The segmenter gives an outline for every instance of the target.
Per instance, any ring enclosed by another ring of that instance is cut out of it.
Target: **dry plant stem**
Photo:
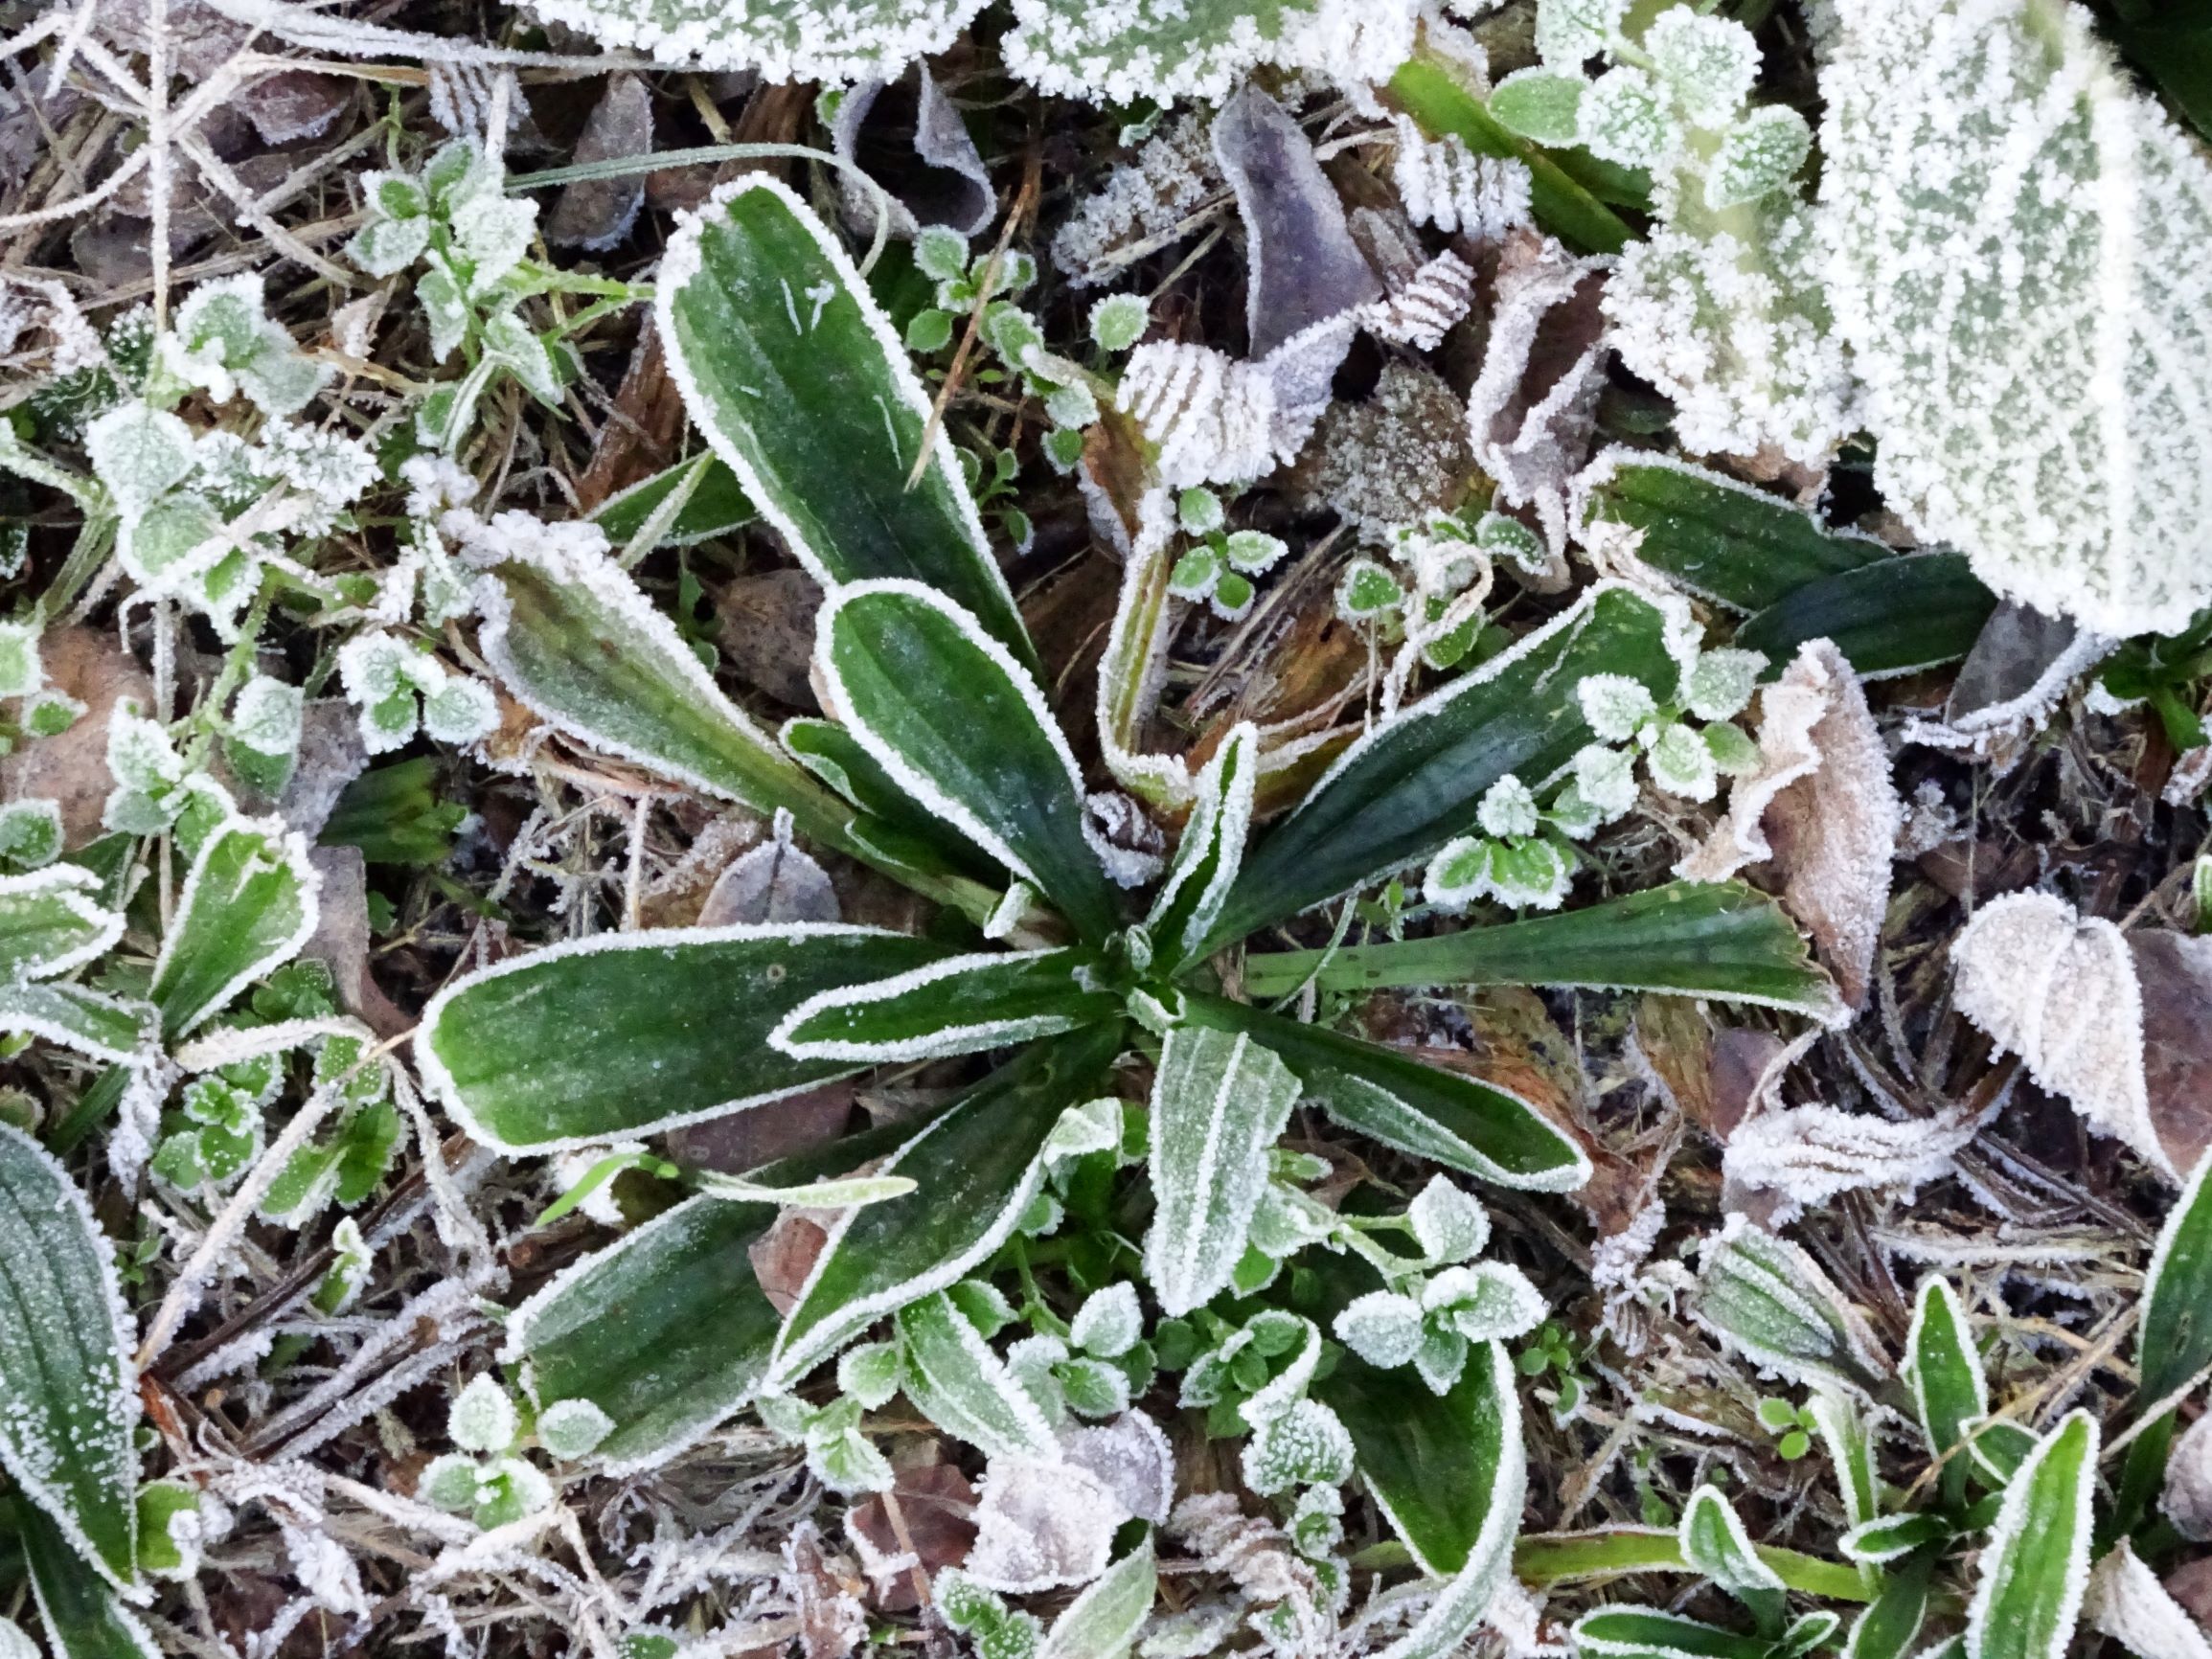
[[[1016,230],[1034,207],[1041,188],[1041,154],[1032,146],[1020,190],[1008,212],[999,239],[987,263],[960,344],[931,408],[916,461],[904,485],[909,491],[919,485],[926,469],[947,408],[964,376],[980,333],[981,321],[996,284],[997,277]],[[879,211],[878,227],[885,223]]]
[[[226,1248],[252,1216],[256,1207],[339,1099],[345,1085],[359,1073],[413,1037],[412,1027],[367,1051],[351,1068],[315,1090],[268,1148],[213,1223],[171,1286],[148,1328],[135,1362],[143,1371],[159,1355],[197,1300],[197,1293]]]

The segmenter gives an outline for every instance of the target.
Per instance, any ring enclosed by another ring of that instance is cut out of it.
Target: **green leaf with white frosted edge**
[[[908,1398],[937,1428],[981,1450],[988,1457],[1026,1457],[1051,1461],[1059,1455],[1052,1429],[1037,1404],[949,1296],[938,1291],[901,1309],[897,1320],[902,1365],[901,1384]]]
[[[1289,1067],[1247,1034],[1188,1024],[1167,1034],[1152,1094],[1150,1174],[1157,1205],[1146,1243],[1146,1274],[1164,1310],[1172,1316],[1190,1312],[1228,1286],[1245,1248],[1251,1221],[1266,1183],[1268,1156],[1301,1090]]]
[[[930,400],[887,319],[834,235],[785,185],[752,173],[724,186],[680,226],[663,261],[656,296],[660,335],[691,419],[747,496],[825,587],[870,579],[904,578],[933,586],[976,616],[990,634],[1028,664],[1035,662],[1025,629],[989,544],[948,436],[938,434],[920,482],[908,488],[929,421]]]
[[[1681,1516],[1677,1534],[1684,1560],[1749,1609],[1763,1629],[1778,1630],[1787,1607],[1787,1587],[1775,1571],[1758,1557],[1738,1514],[1717,1489],[1705,1485],[1694,1492]]]
[[[550,947],[466,977],[436,995],[425,1010],[414,1049],[424,1079],[457,1120],[488,1145],[511,1152],[543,1151],[650,1133],[765,1102],[855,1069],[853,1061],[792,1058],[766,1040],[781,1019],[811,995],[920,966],[943,956],[942,946],[872,928],[826,924],[640,931]]]
[[[91,873],[74,865],[55,865],[25,875],[0,877],[0,981],[19,981],[44,978],[70,970],[102,956],[121,936],[125,919],[97,900],[99,882]]]
[[[1687,1617],[1644,1607],[1604,1607],[1584,1615],[1572,1628],[1577,1653],[1590,1659],[1770,1659],[1770,1645],[1763,1639],[1739,1635]]]
[[[8,1265],[0,1284],[0,1461],[16,1486],[50,1516],[75,1550],[110,1581],[127,1586],[135,1578],[137,1454],[133,1438],[139,1415],[131,1332],[117,1281],[113,1250],[78,1187],[54,1156],[18,1129],[0,1123],[0,1261]]]
[[[1948,1454],[1966,1438],[1968,1424],[1989,1412],[1989,1395],[1979,1354],[1962,1308],[1947,1282],[1932,1273],[1922,1283],[1907,1337],[1904,1374],[1913,1393],[1916,1412],[1934,1455]],[[1942,1485],[1947,1503],[1962,1501],[1971,1460],[1963,1455],[1950,1458],[1943,1468]]]
[[[1704,1246],[1698,1283],[1688,1307],[1693,1317],[1761,1366],[1801,1382],[1833,1382],[1871,1395],[1887,1376],[1890,1368],[1863,1320],[1804,1250],[1790,1242],[1745,1223],[1713,1238]]]
[[[1242,721],[1234,727],[1197,778],[1196,803],[1187,820],[1174,857],[1146,922],[1155,953],[1155,965],[1171,971],[1205,942],[1238,875],[1251,823],[1259,761],[1258,729]]]
[[[1455,1652],[1488,1610],[1509,1575],[1526,1490],[1527,1464],[1513,1364],[1500,1342],[1478,1344],[1458,1382],[1442,1398],[1405,1387],[1404,1378],[1346,1354],[1329,1376],[1313,1384],[1314,1396],[1335,1412],[1352,1438],[1358,1474],[1423,1572],[1445,1581],[1428,1608],[1404,1635],[1382,1650],[1378,1659],[1436,1659]]]
[[[793,1010],[768,1036],[777,1050],[799,1058],[872,1064],[946,1057],[1009,1045],[1120,1016],[1122,999],[1107,990],[1087,989],[1080,977],[1092,958],[1072,948],[984,954],[952,958],[876,982],[818,993]]]
[[[313,933],[317,921],[320,877],[310,866],[305,838],[275,821],[233,818],[212,830],[199,851],[177,899],[176,910],[155,964],[148,994],[161,1011],[165,1035],[183,1035],[229,1002],[244,986],[292,958]]]
[[[2139,1416],[2152,1417],[2169,1406],[2212,1362],[2212,1152],[2199,1162],[2161,1228],[2146,1278],[2137,1352]]]
[[[473,557],[490,570],[480,588],[480,650],[507,689],[532,712],[593,749],[631,761],[713,796],[744,803],[765,812],[780,807],[790,810],[800,831],[839,848],[850,813],[721,692],[670,621],[608,555],[602,533],[586,526],[548,527],[526,515],[502,513],[480,537]]]
[[[1187,1017],[1196,1022],[1250,1034],[1297,1074],[1310,1100],[1336,1122],[1395,1148],[1500,1185],[1540,1191],[1568,1191],[1585,1184],[1591,1166],[1577,1143],[1527,1101],[1506,1089],[1422,1062],[1402,1052],[1225,1000],[1185,991]]]
[[[1965,1644],[1967,1659],[2061,1659],[2069,1649],[2090,1574],[2091,1521],[2099,1436],[2096,1420],[2080,1410],[2068,1414],[2038,1445],[2011,1481],[1978,1562],[1978,1582],[1969,1611]]]
[[[89,1057],[110,1063],[130,1063],[157,1046],[160,1035],[160,1012],[149,1003],[95,991],[76,984],[18,984],[0,988],[0,1032],[46,1039]]]
[[[899,1148],[877,1172],[914,1178],[916,1192],[847,1213],[831,1235],[777,1339],[772,1377],[780,1384],[794,1382],[869,1324],[962,1278],[1004,1244],[1040,1186],[1044,1141],[1066,1108],[1093,1098],[1123,1042],[1118,1026],[1103,1026],[1038,1042],[979,1083]]]
[[[1158,1577],[1153,1541],[1148,1534],[1138,1546],[1092,1582],[1056,1620],[1039,1649],[1038,1659],[1121,1659],[1129,1651],[1154,1604]]]
[[[961,831],[1047,896],[1083,937],[1102,942],[1119,924],[1116,898],[1088,838],[1081,770],[1037,682],[1001,643],[983,631],[973,617],[942,595],[909,580],[858,582],[832,595],[818,614],[815,660],[838,714],[862,745],[905,793]]]

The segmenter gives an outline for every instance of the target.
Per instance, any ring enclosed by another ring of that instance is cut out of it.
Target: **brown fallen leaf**
[[[615,178],[579,181],[562,189],[545,227],[545,238],[550,244],[602,252],[621,242],[635,222],[646,196],[643,172]],[[577,143],[573,160],[580,164],[650,155],[653,147],[653,116],[650,94],[643,79],[630,73],[611,75]]]
[[[827,1145],[843,1134],[854,1105],[855,1088],[849,1081],[834,1081],[764,1104],[669,1131],[669,1155],[686,1166],[737,1174]]]
[[[773,1308],[782,1316],[793,1310],[829,1236],[828,1230],[799,1210],[785,1210],[763,1237],[747,1249],[757,1281]]]
[[[103,833],[100,817],[115,784],[106,762],[107,724],[116,703],[128,698],[142,710],[151,709],[153,690],[149,676],[106,629],[72,626],[50,630],[40,641],[40,656],[49,686],[86,704],[85,712],[68,729],[55,737],[30,739],[0,761],[0,793],[9,801],[48,797],[58,804],[66,848],[75,851]]]
[[[2178,1171],[2191,1171],[2212,1147],[2212,939],[2192,937],[2169,930],[2142,930],[2128,935],[2141,996],[2144,1074],[2149,1115],[2165,1153]]]
[[[927,1460],[904,1465],[896,1462],[892,1493],[898,1502],[900,1526],[895,1524],[882,1495],[871,1494],[848,1511],[847,1526],[882,1556],[901,1556],[910,1548],[924,1572],[933,1577],[938,1570],[966,1562],[978,1532],[971,1513],[978,1496],[959,1467],[945,1460],[941,1442],[926,1442]],[[911,1572],[902,1572],[872,1591],[871,1600],[880,1612],[908,1612],[919,1604]]]
[[[1903,811],[1891,781],[1890,761],[1852,666],[1830,641],[1807,641],[1779,679],[1761,692],[1758,769],[1734,781],[1726,816],[1706,841],[1676,866],[1675,874],[1689,880],[1723,880],[1746,865],[1772,863],[1784,906],[1807,928],[1852,1008],[1863,1006],[1891,890],[1891,862]]]

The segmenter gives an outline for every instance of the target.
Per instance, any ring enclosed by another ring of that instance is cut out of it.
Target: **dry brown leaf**
[[[562,188],[543,233],[548,243],[598,252],[611,248],[627,238],[644,203],[644,173],[634,173],[616,178],[579,181]],[[576,145],[573,160],[581,164],[650,155],[653,147],[653,116],[650,92],[643,79],[631,74],[611,75]]]
[[[1487,352],[1468,403],[1469,430],[1477,462],[1498,484],[1494,506],[1534,508],[1556,561],[1563,557],[1568,533],[1570,487],[1589,452],[1599,394],[1604,389],[1604,319],[1599,307],[1607,276],[1604,261],[1573,258],[1554,239],[1520,231],[1507,239],[1499,261]]]
[[[966,1562],[978,1532],[971,1512],[978,1495],[961,1469],[944,1459],[941,1442],[927,1442],[928,1460],[896,1464],[893,1489],[902,1529],[894,1523],[882,1494],[869,1494],[848,1512],[846,1525],[881,1557],[899,1557],[910,1549],[925,1575]],[[907,1613],[919,1604],[911,1571],[901,1572],[875,1589],[872,1599],[878,1610]]]
[[[2140,994],[2146,1099],[2150,1119],[2168,1159],[2177,1171],[2192,1171],[2212,1146],[2212,939],[2191,937],[2174,931],[2151,929],[2128,935]]]
[[[2204,1038],[2184,1029],[2191,1016],[2201,1019],[2205,951],[2186,939],[2152,947],[2158,1009],[2159,1071],[2176,1132],[2170,1148],[2154,1113],[2146,1057],[2146,1006],[2137,951],[2111,921],[2078,916],[2073,906],[2051,895],[2027,891],[1999,898],[1981,907],[1951,945],[1955,1006],[2002,1050],[2019,1055],[2040,1086],[2065,1098],[2094,1131],[2123,1140],[2163,1175],[2178,1183],[2188,1164],[2176,1157],[2203,1140],[2203,1107],[2190,1093]]]
[[[819,584],[803,569],[780,569],[739,577],[718,591],[716,606],[719,643],[738,677],[783,702],[812,714],[820,708],[810,680],[815,620],[823,596]]]
[[[1780,679],[1761,693],[1760,768],[1733,783],[1727,815],[1705,843],[1677,864],[1675,874],[1691,880],[1724,880],[1747,864],[1774,861],[1783,903],[1811,934],[1852,1008],[1863,1007],[1890,891],[1891,863],[1902,809],[1892,784],[1890,762],[1857,676],[1832,641],[1807,641]]]
[[[86,704],[85,712],[67,730],[52,738],[30,739],[0,761],[0,792],[9,801],[48,797],[59,805],[65,846],[73,851],[103,834],[101,819],[105,801],[116,785],[105,762],[109,716],[118,700],[130,699],[144,712],[151,709],[153,690],[150,678],[106,630],[73,626],[52,629],[39,640],[40,658],[49,686]]]

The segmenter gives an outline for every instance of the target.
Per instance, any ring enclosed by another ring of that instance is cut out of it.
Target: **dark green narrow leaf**
[[[1930,1274],[1921,1286],[1908,1334],[1904,1369],[1919,1417],[1932,1452],[1939,1457],[1954,1450],[1966,1437],[1968,1424],[1988,1413],[1989,1399],[1981,1363],[1962,1308],[1949,1285],[1939,1275]],[[1946,1502],[1954,1506],[1964,1499],[1971,1460],[1961,1455],[1949,1458],[1943,1469],[1942,1486]]]
[[[958,1102],[900,1148],[877,1172],[907,1175],[919,1184],[912,1193],[848,1212],[824,1248],[777,1342],[773,1373],[779,1382],[794,1382],[866,1325],[963,1277],[1003,1244],[1037,1190],[1043,1141],[1065,1109],[1098,1094],[1124,1037],[1117,1022],[1039,1042],[969,1090]]]
[[[701,1196],[686,1200],[558,1276],[511,1315],[505,1359],[523,1366],[526,1382],[540,1409],[562,1399],[588,1399],[615,1424],[593,1455],[620,1473],[664,1462],[750,1400],[764,1372],[781,1318],[758,1285],[748,1250],[776,1218],[767,1205]],[[904,1123],[878,1127],[751,1172],[764,1187],[798,1186],[856,1168],[910,1138],[916,1125]]]
[[[1252,1034],[1300,1078],[1308,1097],[1339,1123],[1384,1144],[1504,1186],[1561,1192],[1581,1186],[1588,1177],[1589,1163],[1574,1141],[1528,1102],[1509,1091],[1428,1065],[1397,1051],[1220,999],[1185,992],[1187,1014],[1192,1021]]]
[[[1197,780],[1197,795],[1171,867],[1155,898],[1146,924],[1152,939],[1155,969],[1172,975],[1207,938],[1240,870],[1253,812],[1259,759],[1257,728],[1241,721],[1222,742]]]
[[[1339,949],[1257,954],[1245,958],[1245,989],[1256,997],[1279,997],[1314,976],[1323,988],[1357,989],[1477,985],[1526,985],[1630,989],[1712,997],[1786,1009],[1831,1024],[1845,1013],[1832,979],[1814,964],[1795,925],[1773,900],[1742,883],[1673,882],[1585,908],[1420,939]]]
[[[1577,751],[1592,739],[1575,690],[1585,675],[1602,671],[1631,676],[1663,700],[1676,692],[1679,670],[1665,648],[1665,618],[1642,594],[1616,584],[1601,584],[1562,616],[1363,738],[1341,756],[1298,808],[1253,848],[1205,946],[1209,951],[1352,889],[1380,874],[1419,862],[1473,825],[1476,803],[1507,772],[1536,787],[1567,766]]]
[[[56,1659],[160,1659],[160,1651],[141,1623],[122,1603],[112,1586],[97,1573],[87,1571],[83,1560],[53,1520],[20,1496],[0,1497],[0,1521],[10,1521],[19,1541],[41,1619]]]
[[[1906,1659],[1923,1625],[1926,1614],[1930,1576],[1940,1551],[1931,1549],[1915,1555],[1884,1576],[1881,1592],[1855,1623],[1844,1651],[1845,1659]]]
[[[1892,557],[1887,547],[1861,534],[1831,533],[1812,514],[1766,491],[1712,470],[1638,450],[1615,448],[1599,455],[1581,479],[1587,520],[1622,524],[1643,533],[1636,556],[1693,592],[1740,611],[1762,611],[1811,582]]]
[[[770,1100],[855,1068],[851,1062],[794,1059],[767,1045],[767,1034],[797,1005],[816,992],[922,966],[946,953],[929,942],[870,928],[798,924],[615,934],[538,951],[461,980],[431,1000],[415,1041],[422,1075],[460,1123],[486,1144],[510,1152],[540,1151],[643,1134]]]
[[[1572,1629],[1578,1651],[1588,1659],[1770,1659],[1771,1648],[1765,1640],[1740,1635],[1678,1615],[1643,1607],[1604,1607],[1584,1616]]]
[[[1975,1659],[2060,1659],[2068,1651],[2087,1585],[2090,1565],[2091,1510],[2099,1438],[2097,1423],[2086,1411],[2069,1413],[2039,1444],[2012,1480],[1977,1564],[1978,1584],[1968,1613],[1967,1648]]]
[[[85,964],[104,952],[122,935],[123,916],[100,902],[100,881],[91,872],[72,864],[58,864],[24,875],[0,877],[0,983],[45,977]]]
[[[940,1290],[901,1308],[896,1322],[901,1356],[901,1389],[934,1427],[982,1450],[989,1457],[1025,1457],[1052,1461],[1060,1455],[1057,1442],[1041,1411],[950,1297]]]
[[[764,1372],[780,1317],[757,1284],[748,1250],[776,1219],[770,1208],[702,1196],[686,1200],[556,1280],[514,1311],[506,1356],[526,1366],[529,1385],[541,1409],[559,1400],[583,1399],[601,1408],[616,1425],[594,1454],[621,1472],[655,1464],[690,1443],[750,1398]]]
[[[1809,639],[1830,638],[1860,675],[1875,676],[1904,672],[1966,657],[1996,605],[1996,597],[1973,575],[1963,555],[1929,552],[1890,557],[1807,582],[1760,610],[1739,628],[1735,644],[1765,652],[1777,670]]]
[[[2162,1226],[2146,1278],[2138,1350],[2137,1417],[2149,1418],[2170,1407],[2212,1362],[2212,1152],[2200,1162]]]
[[[112,1249],[78,1187],[52,1154],[15,1127],[0,1123],[0,1461],[17,1487],[56,1523],[68,1546],[116,1584],[130,1584],[135,1578],[137,1453],[132,1440],[139,1414],[130,1331],[119,1289]]]
[[[660,537],[662,545],[688,545],[731,534],[757,517],[754,507],[730,468],[717,456],[681,462],[611,495],[589,517],[617,548],[627,544],[676,491],[695,466],[700,467],[696,484]]]
[[[792,1011],[769,1036],[780,1051],[806,1059],[871,1064],[940,1057],[992,1049],[1121,1016],[1121,998],[1109,990],[1090,989],[1083,978],[1097,960],[1086,951],[1061,948],[1034,951],[987,953],[946,959],[893,977],[818,993]]]
[[[940,433],[921,480],[909,488],[929,416],[929,400],[891,326],[834,237],[789,189],[760,173],[724,186],[674,238],[662,265],[657,301],[660,332],[692,420],[759,510],[826,587],[875,578],[906,578],[935,587],[971,613],[1026,665],[1035,666],[1026,631],[992,552],[949,441]]]
[[[832,596],[818,615],[817,661],[832,684],[832,694],[860,742],[905,793],[951,824],[1048,897],[1086,939],[1100,943],[1119,925],[1116,898],[1085,835],[1081,773],[1035,679],[971,616],[930,589],[909,582],[856,583]]]
[[[923,867],[960,875],[1002,891],[1009,877],[1003,868],[942,819],[909,797],[848,730],[828,720],[800,717],[786,722],[781,735],[785,746],[808,769],[859,809],[851,832],[874,845],[888,847]]]

